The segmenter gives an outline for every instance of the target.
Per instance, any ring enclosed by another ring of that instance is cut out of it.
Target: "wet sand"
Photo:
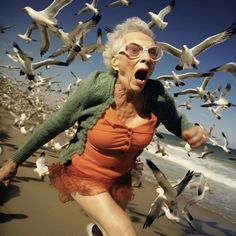
[[[36,158],[42,150],[38,150],[35,154],[22,164],[11,186],[7,188],[0,184],[0,236],[7,236],[86,236],[85,228],[90,221],[89,219],[77,203],[71,202],[63,204],[58,199],[57,192],[54,188],[50,186],[48,178],[46,178],[42,181],[34,171]],[[146,229],[142,228],[151,203],[156,196],[154,184],[143,179],[143,186],[139,189],[135,189],[135,197],[128,207],[128,213],[132,220],[139,236],[151,236],[155,235],[170,236],[200,235],[213,236],[230,236],[236,235],[236,225],[226,220],[222,217],[198,206],[192,206],[191,211],[194,218],[193,223],[197,230],[195,233],[184,219],[179,224],[170,222],[165,216],[155,221],[150,228]],[[23,135],[17,130],[12,127],[12,116],[0,106],[0,141],[2,141],[3,152],[0,158],[0,164],[11,157],[12,153],[25,141],[27,137]],[[57,161],[57,153],[46,151],[46,161],[48,165]]]

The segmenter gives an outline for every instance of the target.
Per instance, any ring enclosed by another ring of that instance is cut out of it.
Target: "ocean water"
[[[209,151],[215,152],[204,159],[197,158],[205,148],[201,148],[195,149],[191,152],[189,157],[184,147],[183,141],[171,135],[164,134],[164,139],[160,140],[161,145],[163,145],[168,156],[163,156],[159,153],[155,154],[156,149],[156,142],[152,142],[142,154],[141,158],[145,163],[145,159],[151,159],[167,177],[171,181],[174,183],[178,182],[182,179],[189,169],[195,172],[201,172],[205,175],[210,191],[207,191],[203,199],[198,204],[207,209],[220,215],[234,223],[236,223],[236,160],[231,160],[236,158],[236,150],[231,149],[231,154],[227,154],[220,148],[209,144],[205,145]],[[156,182],[150,169],[145,164],[144,169],[144,178],[156,183]],[[190,198],[196,195],[196,191],[186,188],[183,194]]]

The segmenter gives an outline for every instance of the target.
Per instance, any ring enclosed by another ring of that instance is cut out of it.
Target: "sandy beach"
[[[36,158],[42,150],[38,150],[35,154],[22,164],[11,186],[7,188],[0,184],[0,236],[58,236],[86,236],[85,228],[90,221],[77,203],[71,202],[63,204],[58,200],[57,191],[50,186],[48,178],[46,178],[42,181],[34,171]],[[194,232],[184,219],[179,224],[170,222],[165,216],[155,221],[151,227],[147,229],[142,228],[151,203],[156,196],[154,184],[143,179],[143,186],[139,189],[135,189],[135,197],[128,207],[128,212],[139,235],[144,236],[162,235],[163,236],[197,235],[216,236],[230,236],[236,235],[236,225],[226,220],[222,217],[198,206],[191,208],[191,212],[194,217],[193,223],[198,231]],[[17,130],[12,127],[12,116],[0,106],[0,141],[2,142],[3,152],[0,158],[0,164],[11,157],[12,153],[25,141],[27,137],[23,135]],[[57,161],[57,154],[46,150],[46,160],[48,165]]]

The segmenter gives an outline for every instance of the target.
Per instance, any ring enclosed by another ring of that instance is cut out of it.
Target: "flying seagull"
[[[232,106],[236,107],[236,105],[234,104],[233,104],[226,99],[226,95],[230,92],[231,88],[231,85],[232,84],[228,83],[223,90],[220,95],[219,99],[214,101],[205,103],[200,106],[202,107],[206,107],[219,106],[223,108],[227,108]]]
[[[205,89],[208,83],[212,78],[212,76],[206,76],[201,85],[196,87],[197,88],[188,88],[179,92],[174,93],[174,97],[178,97],[178,95],[191,94],[195,94],[190,98],[196,97],[200,97],[198,98],[205,100],[205,101],[209,98],[210,92]]]
[[[48,50],[50,45],[49,32],[54,33],[52,32],[56,33],[59,27],[58,26],[56,17],[59,12],[66,6],[72,2],[74,0],[54,0],[48,7],[43,10],[39,11],[34,10],[34,9],[29,6],[27,6],[23,8],[31,18],[33,22],[32,24],[35,24],[39,30],[40,34],[40,54],[41,56],[45,54]],[[34,29],[36,28],[33,26],[29,26]]]
[[[11,25],[7,25],[5,26],[1,25],[0,27],[0,31],[1,33],[5,33],[5,31],[15,26],[15,24]]]
[[[229,62],[211,69],[210,72],[226,72],[231,73],[235,78],[236,76],[236,63],[234,62]]]
[[[159,193],[157,197],[151,205],[149,212],[144,223],[143,228],[147,228],[148,227],[152,224],[154,220],[160,216],[160,212],[162,208],[163,204],[163,202],[168,206],[171,212],[174,216],[176,216],[177,204],[177,198],[182,192],[192,178],[194,172],[189,170],[185,176],[180,182],[180,183],[175,186],[172,186],[165,175],[161,171],[151,160],[148,159],[146,160],[147,164],[152,171],[156,179],[157,183],[160,186],[157,190],[158,194]]]
[[[69,32],[68,33],[63,31],[62,29],[58,29],[58,31],[55,35],[60,39],[63,45],[62,47],[58,49],[51,55],[48,57],[56,57],[66,52],[69,52],[75,45],[76,47],[76,42],[80,41],[82,37],[84,37],[86,33],[90,31],[97,25],[101,18],[101,16],[99,15],[95,15],[88,20],[83,22],[81,21],[79,21],[73,29]],[[77,46],[81,47],[80,45]]]
[[[149,13],[148,11],[149,16],[150,14],[151,20],[148,24],[149,28],[151,29],[155,26],[159,27],[161,31],[162,30],[168,25],[168,24],[169,23],[164,21],[164,17],[169,13],[170,13],[175,5],[175,0],[172,0],[172,2],[164,8],[157,14],[154,14],[156,13],[150,11]]]
[[[13,45],[13,49],[18,60],[18,61],[21,65],[20,75],[26,75],[27,79],[31,80],[35,80],[35,76],[33,73],[34,70],[39,68],[43,66],[56,65],[67,66],[68,64],[64,62],[60,61],[56,61],[56,60],[52,58],[48,58],[48,59],[33,63],[33,58],[26,53],[14,42]]]
[[[158,81],[165,80],[163,81],[168,80],[173,80],[173,82],[174,82],[176,86],[184,86],[185,84],[182,80],[189,78],[197,78],[209,76],[212,74],[210,73],[204,73],[194,72],[190,72],[182,74],[177,74],[173,71],[171,71],[172,75],[163,75],[156,78],[156,80],[160,80]]]
[[[49,174],[49,171],[47,165],[46,167],[45,156],[45,152],[42,152],[36,161],[36,169],[35,167],[34,172],[37,172],[39,176],[43,180],[45,176]]]
[[[96,15],[98,15],[100,10],[97,8],[97,5],[99,0],[93,0],[92,3],[88,3],[86,2],[84,7],[76,13],[74,14],[76,15],[80,15],[86,12],[92,11],[90,12],[92,12]]]
[[[106,5],[106,7],[123,6],[128,6],[132,4],[132,2],[127,0],[116,0],[118,1],[114,1]]]
[[[236,22],[223,31],[207,38],[198,44],[191,48],[190,49],[187,45],[183,45],[181,49],[179,49],[167,43],[163,42],[156,42],[159,47],[164,51],[174,56],[179,58],[180,60],[176,67],[175,68],[176,70],[180,70],[188,68],[193,68],[197,69],[197,67],[200,62],[197,58],[198,55],[213,46],[220,43],[224,42],[236,33]]]

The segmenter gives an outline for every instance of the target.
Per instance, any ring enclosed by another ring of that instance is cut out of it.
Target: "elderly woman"
[[[95,223],[88,228],[89,235],[99,235],[120,236],[127,235],[132,236],[137,235],[129,217],[125,211],[127,203],[133,198],[131,183],[131,171],[134,166],[136,157],[151,141],[156,128],[161,122],[171,132],[177,136],[184,139],[193,147],[197,147],[205,143],[207,132],[200,126],[195,126],[188,121],[183,114],[178,113],[173,100],[159,81],[149,80],[157,61],[162,57],[162,51],[156,46],[153,34],[146,23],[134,16],[121,24],[117,25],[113,32],[108,33],[108,40],[103,54],[105,64],[108,68],[108,72],[97,71],[81,82],[78,88],[65,104],[62,109],[54,114],[37,129],[23,147],[16,151],[14,155],[0,170],[0,180],[7,185],[16,173],[17,167],[39,148],[60,133],[78,122],[78,128],[75,136],[71,141],[69,147],[60,154],[59,162],[49,167],[51,184],[59,190],[59,197],[62,202],[75,199]]]

